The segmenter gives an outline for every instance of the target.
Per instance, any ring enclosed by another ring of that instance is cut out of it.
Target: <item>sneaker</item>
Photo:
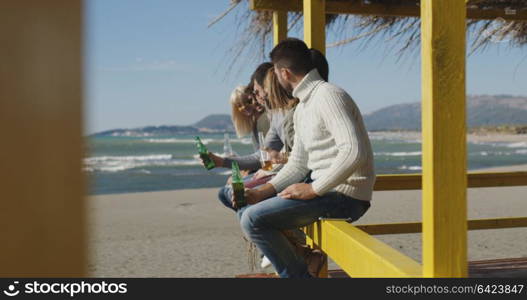
[[[269,259],[265,256],[263,256],[261,263],[261,268],[264,269],[272,265],[271,264],[271,263]]]

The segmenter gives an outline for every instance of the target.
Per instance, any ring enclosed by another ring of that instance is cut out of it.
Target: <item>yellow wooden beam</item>
[[[288,27],[287,21],[288,23],[287,16],[287,11],[274,11],[273,14],[273,42],[275,46],[281,41],[287,38],[287,25]]]
[[[358,228],[371,235],[397,234],[422,233],[422,222],[410,222],[408,223],[394,223],[380,224],[376,224],[354,225]]]
[[[304,40],[308,46],[308,47],[316,49],[320,51],[325,54],[325,13],[325,0],[303,0],[304,28]]]
[[[84,182],[82,172],[83,147],[82,78],[83,42],[82,15],[83,0],[56,1],[29,0],[25,1],[0,1],[0,31],[2,64],[0,68],[0,135],[4,141],[0,151],[0,264],[0,277],[86,277],[86,240],[84,190]]]
[[[422,177],[423,211],[423,268],[425,277],[467,277],[467,211],[466,190],[467,186],[466,165],[466,135],[465,68],[466,5],[464,1],[454,0],[422,0],[421,4],[422,84],[422,161],[423,173]]]
[[[343,14],[366,15],[387,16],[410,17],[420,17],[420,8],[414,5],[400,5],[378,4],[374,3],[368,4],[358,1],[348,1],[326,0],[325,11],[329,14]],[[466,10],[468,19],[483,19],[490,20],[500,18],[507,20],[527,20],[527,9],[513,11],[502,9],[496,9],[480,10],[470,6]],[[281,11],[285,11],[302,12],[302,2],[297,0],[250,0],[250,8],[254,10]]]
[[[322,245],[322,237],[321,230],[322,222],[317,222],[309,226],[304,227],[304,232],[307,234],[308,238],[306,239],[307,245],[314,249],[318,249],[322,250],[319,245]],[[326,261],[321,270],[319,274],[319,278],[327,278],[328,276],[328,261],[326,258]],[[327,255],[325,252],[324,254],[327,259]]]
[[[467,174],[468,187],[472,188],[483,187],[496,187],[519,186],[527,186],[527,172],[523,171],[519,171],[515,172],[495,172],[491,173],[487,172],[475,172]],[[417,190],[421,189],[421,174],[389,174],[387,175],[378,175],[375,183],[374,190],[378,191],[395,190]]]
[[[422,223],[418,222],[411,222],[409,223],[399,223],[377,224],[354,225],[358,228],[372,235],[395,234],[422,233]],[[527,227],[527,217],[518,217],[514,218],[500,218],[486,219],[468,220],[468,230],[500,229],[507,228]]]
[[[495,173],[483,172],[479,172],[469,173],[468,178],[468,187],[472,188],[483,187],[494,187],[517,186],[527,186],[527,172],[521,171],[517,172],[499,172]]]
[[[468,230],[478,230],[493,229],[508,228],[527,227],[527,217],[518,217],[514,218],[500,218],[488,219],[468,220]]]
[[[308,239],[312,239],[321,249],[351,277],[422,277],[422,269],[419,263],[401,253],[352,225],[342,221],[332,221],[326,220],[317,222],[307,227],[307,231]]]
[[[421,174],[390,174],[388,175],[380,175],[376,176],[376,180],[374,186],[374,190],[378,191],[393,190],[421,190]]]

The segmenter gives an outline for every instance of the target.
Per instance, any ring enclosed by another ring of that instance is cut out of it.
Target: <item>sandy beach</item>
[[[107,195],[88,197],[90,258],[89,275],[95,277],[232,277],[237,274],[250,273],[247,257],[246,245],[234,213],[224,207],[216,198],[218,188]],[[504,217],[527,217],[527,186],[517,187],[468,189],[469,219]],[[526,228],[483,230],[469,232],[469,260],[515,257],[527,257]],[[371,209],[355,224],[370,224],[396,222],[421,221],[421,191],[384,192],[374,192]],[[421,261],[421,234],[416,234],[377,236],[384,242],[417,260]],[[493,168],[477,171],[527,171],[527,165]],[[334,263],[330,263],[330,269],[338,268]]]

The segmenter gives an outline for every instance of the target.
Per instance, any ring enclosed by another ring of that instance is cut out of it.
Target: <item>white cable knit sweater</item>
[[[360,111],[350,96],[342,89],[322,80],[315,68],[307,74],[293,91],[293,96],[297,97],[300,101],[294,114],[294,145],[288,162],[284,167],[270,182],[278,193],[290,185],[300,182],[307,174],[309,170],[313,171],[311,176],[314,181],[311,186],[318,195],[323,195],[330,191],[336,191],[360,200],[371,201],[373,186],[375,182],[374,161],[370,141]]]

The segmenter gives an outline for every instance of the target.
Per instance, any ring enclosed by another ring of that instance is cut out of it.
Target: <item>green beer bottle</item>
[[[246,205],[247,205],[244,196],[245,189],[241,174],[240,175],[240,170],[237,162],[233,161],[232,164],[232,184],[231,182],[232,187],[234,200],[236,203],[238,209]]]
[[[215,167],[215,163],[214,162],[210,157],[207,149],[198,136],[195,137],[195,138],[199,154],[201,159],[202,159],[204,166],[207,170],[211,170]]]

